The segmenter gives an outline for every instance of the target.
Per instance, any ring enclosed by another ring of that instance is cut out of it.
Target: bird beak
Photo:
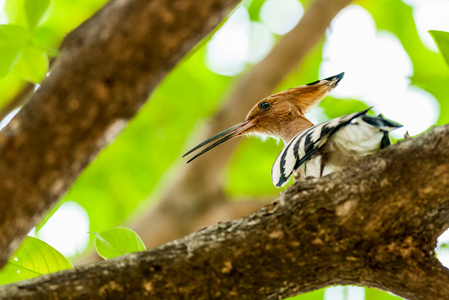
[[[253,121],[244,121],[223,131],[212,137],[199,144],[187,152],[182,157],[186,156],[198,149],[204,146],[209,145],[200,152],[195,155],[195,156],[186,162],[188,163],[217,146],[231,139],[242,135],[248,129],[253,126]]]

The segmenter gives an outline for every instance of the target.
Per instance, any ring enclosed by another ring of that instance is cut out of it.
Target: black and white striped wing
[[[336,133],[339,129],[348,124],[353,120],[358,117],[365,114],[369,109],[366,110],[332,119],[309,128],[297,134],[284,148],[280,153],[273,165],[271,173],[273,184],[277,187],[282,187],[288,182],[294,170],[295,170],[305,162],[325,144],[332,135]]]

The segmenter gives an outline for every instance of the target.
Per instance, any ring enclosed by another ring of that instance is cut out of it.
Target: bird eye
[[[271,108],[271,103],[267,102],[262,102],[259,106],[260,110],[269,110],[267,109]]]

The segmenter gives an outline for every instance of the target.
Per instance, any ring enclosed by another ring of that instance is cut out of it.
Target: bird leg
[[[326,154],[322,154],[321,156],[320,167],[320,177],[324,176],[323,175],[324,168],[327,162],[327,156]]]
[[[300,180],[301,179],[301,175],[299,171],[294,170],[293,173],[293,181],[296,182]]]

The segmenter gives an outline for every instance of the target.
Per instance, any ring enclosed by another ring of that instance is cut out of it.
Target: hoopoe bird
[[[259,134],[283,139],[285,146],[276,160],[272,170],[272,179],[275,186],[280,187],[286,184],[291,176],[295,171],[295,177],[302,176],[312,176],[319,177],[341,169],[360,157],[377,152],[389,142],[388,133],[391,127],[400,125],[380,117],[371,117],[366,115],[366,111],[337,118],[315,126],[305,116],[306,111],[321,101],[331,90],[335,88],[343,77],[344,73],[340,74],[297,87],[272,95],[261,100],[251,109],[244,121],[204,141],[187,152],[183,157],[203,147],[206,147],[190,159],[188,163],[224,142],[237,136]],[[340,163],[339,159],[333,155],[340,155],[344,153],[345,163]],[[387,122],[389,126],[383,125],[381,120]],[[359,120],[358,117],[363,117],[367,120]],[[345,147],[347,148],[349,154],[345,154]],[[373,141],[372,139],[378,139],[380,135],[380,140]],[[307,131],[306,136],[301,134]],[[342,130],[346,127],[351,128]]]
[[[299,132],[314,125],[305,116],[305,112],[320,102],[329,92],[335,88],[343,77],[345,73],[343,73],[297,87],[289,89],[267,97],[255,104],[246,117],[244,121],[223,131],[199,144],[183,155],[184,157],[204,146],[208,146],[186,162],[189,163],[213,148],[233,138],[244,135],[250,135],[259,134],[282,139],[285,145]]]

